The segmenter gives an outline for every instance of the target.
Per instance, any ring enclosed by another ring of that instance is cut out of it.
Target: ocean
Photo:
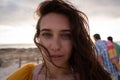
[[[0,49],[7,48],[35,48],[36,47],[35,44],[0,44]]]
[[[36,48],[36,45],[34,44],[0,44],[0,49],[7,48]],[[120,41],[118,42],[117,42],[120,46]]]

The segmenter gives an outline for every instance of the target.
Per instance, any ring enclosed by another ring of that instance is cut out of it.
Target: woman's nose
[[[61,46],[61,42],[59,38],[57,36],[55,39],[54,37],[51,43],[51,49],[55,51],[56,51],[60,50]]]

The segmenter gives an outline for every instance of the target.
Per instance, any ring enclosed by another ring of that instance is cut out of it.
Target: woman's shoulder
[[[35,63],[26,63],[28,64],[24,64],[21,68],[27,68],[32,69],[36,66],[38,65]]]
[[[33,76],[32,76],[34,80],[36,77],[37,77],[39,72],[42,67],[42,64],[38,64],[40,65],[36,65],[34,68],[33,72]]]
[[[31,77],[32,79],[32,74],[33,70],[36,65],[35,63],[28,63],[22,66],[22,67],[17,70],[12,74],[9,76],[8,76],[7,80],[30,80]]]
[[[42,66],[42,64],[39,64],[35,66],[34,69],[35,72],[39,70]]]

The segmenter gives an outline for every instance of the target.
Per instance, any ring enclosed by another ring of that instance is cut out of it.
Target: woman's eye
[[[62,34],[61,36],[62,38],[68,40],[66,39],[71,39],[71,34]]]
[[[48,33],[42,33],[42,36],[45,38],[51,38],[52,36],[52,34]]]

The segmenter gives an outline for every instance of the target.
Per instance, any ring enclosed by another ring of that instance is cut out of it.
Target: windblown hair
[[[72,55],[69,60],[70,66],[72,66],[75,72],[79,74],[79,79],[82,80],[111,80],[110,76],[103,68],[98,62],[96,58],[95,57],[95,50],[94,52],[95,47],[90,37],[89,32],[89,28],[87,16],[82,12],[78,10],[72,5],[68,1],[68,3],[62,0],[47,0],[43,2],[38,6],[38,7],[36,12],[39,17],[39,19],[36,26],[36,33],[34,37],[34,41],[38,48],[41,50],[40,48],[42,48],[39,46],[45,47],[37,43],[37,38],[39,37],[40,33],[40,24],[42,17],[50,13],[55,13],[65,15],[68,19],[70,23],[71,26],[70,27],[72,36],[72,40],[71,38],[73,44]]]

